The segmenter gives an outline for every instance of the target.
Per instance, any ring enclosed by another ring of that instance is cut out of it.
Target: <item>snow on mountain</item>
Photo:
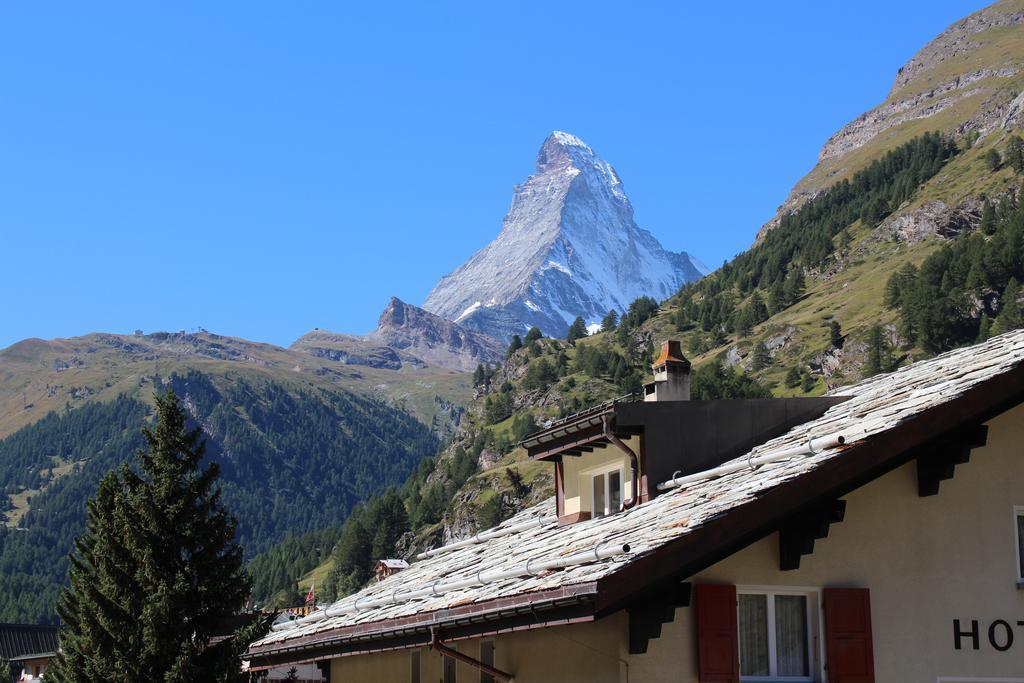
[[[706,275],[708,269],[687,254],[666,251],[654,237],[635,223],[631,205],[616,171],[579,138],[557,130],[545,140],[538,155],[535,174],[515,188],[512,205],[498,237],[453,272],[443,277],[426,298],[423,309],[504,340],[535,325],[548,335],[561,337],[578,314],[589,323],[596,323],[613,307],[622,313],[635,298],[646,294],[660,300],[673,295],[681,285]]]

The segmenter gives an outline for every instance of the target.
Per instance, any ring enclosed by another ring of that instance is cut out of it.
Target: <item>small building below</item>
[[[408,562],[402,559],[381,559],[376,563],[374,571],[376,580],[380,581],[399,572],[409,568]]]

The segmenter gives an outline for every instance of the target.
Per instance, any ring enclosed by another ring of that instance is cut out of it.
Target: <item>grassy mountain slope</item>
[[[794,187],[774,219],[762,228],[749,254],[764,250],[770,233],[805,208],[898,149],[935,131],[956,144],[957,150],[937,172],[916,185],[910,195],[878,216],[856,218],[833,235],[832,254],[819,260],[799,255],[783,266],[803,273],[806,289],[796,301],[741,331],[726,321],[721,334],[713,334],[679,311],[687,291],[663,304],[661,313],[646,324],[645,336],[653,341],[680,336],[697,366],[716,358],[752,372],[780,395],[819,393],[864,376],[868,355],[868,340],[872,326],[882,324],[897,361],[907,362],[935,351],[919,340],[905,338],[899,309],[883,305],[888,276],[909,264],[917,267],[978,230],[986,201],[996,207],[1004,198],[1016,199],[1024,177],[1007,162],[993,171],[986,158],[996,151],[1005,159],[1008,148],[1024,127],[1024,0],[1004,0],[953,24],[902,67],[886,100],[837,132],[823,147],[817,166]],[[999,297],[1008,274],[987,285],[995,299],[978,288],[973,297],[987,298],[988,311],[975,310],[975,321],[998,313]],[[733,289],[737,308],[748,304],[755,288],[766,301],[769,287]],[[766,368],[754,370],[751,354],[759,343],[765,344],[771,359]],[[794,367],[811,381],[787,387],[785,377]],[[831,342],[829,325],[839,321],[844,341],[836,348]],[[698,286],[706,290],[727,279],[718,270]],[[812,222],[798,238],[809,237],[819,224]]]
[[[148,378],[196,369],[211,375],[235,374],[257,381],[268,378],[290,387],[343,390],[372,395],[409,410],[428,426],[437,418],[444,422],[452,406],[464,405],[471,395],[470,379],[466,373],[407,364],[396,370],[355,365],[290,349],[204,332],[189,334],[183,332],[142,335],[92,334],[77,338],[53,340],[27,339],[0,351],[0,438],[40,419],[52,410],[80,406],[90,400],[108,401],[123,393],[147,401],[152,391]]]
[[[180,374],[146,379],[148,387],[173,388],[208,438],[207,455],[221,464],[224,503],[239,519],[238,537],[249,554],[256,554],[298,530],[324,528],[341,523],[355,504],[389,485],[399,484],[420,461],[436,453],[437,440],[427,427],[406,412],[373,398],[340,389],[286,384],[270,376],[229,371],[214,375],[192,368]],[[140,429],[149,419],[150,405],[123,393],[111,401],[90,401],[52,413],[0,440],[0,482],[12,508],[27,498],[28,508],[8,511],[8,525],[0,530],[0,618],[10,621],[33,621],[53,619],[53,604],[66,572],[66,556],[73,540],[84,528],[84,504],[105,472],[127,461],[141,444]]]
[[[1007,130],[1024,125],[1024,31],[1024,0],[1003,0],[953,24],[916,54],[899,72],[886,100],[842,128],[824,146],[815,167],[796,184],[774,218],[759,232],[759,237],[777,224],[780,218],[842,179],[846,178],[887,152],[926,132],[940,131],[953,136],[976,133],[984,144],[988,138],[998,138]],[[954,202],[985,189],[984,185],[972,185],[974,173],[968,170],[960,183],[947,183],[922,196],[923,200],[936,198]]]

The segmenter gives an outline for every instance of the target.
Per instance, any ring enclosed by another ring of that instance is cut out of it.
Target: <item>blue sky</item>
[[[436,281],[497,235],[514,186],[532,171],[536,151],[551,129],[578,134],[617,168],[640,223],[673,250],[687,250],[712,267],[744,249],[796,180],[812,167],[820,146],[834,130],[883,99],[899,66],[947,25],[986,3],[945,0],[864,0],[860,2],[724,3],[519,2],[515,3],[4,3],[0,11],[0,348],[27,337],[64,337],[99,331],[204,329],[286,345],[313,327],[360,333],[371,330],[391,294],[418,305]]]

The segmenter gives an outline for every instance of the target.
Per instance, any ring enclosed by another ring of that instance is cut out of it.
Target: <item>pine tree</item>
[[[601,324],[601,332],[608,332],[617,329],[619,317],[616,309],[611,309],[603,318]]]
[[[996,215],[995,208],[991,201],[986,201],[983,207],[980,225],[981,231],[986,235],[993,235],[996,229]]]
[[[1024,172],[1024,141],[1018,135],[1014,135],[1009,138],[1006,149],[1006,163],[1018,173]]]
[[[830,335],[830,342],[833,347],[837,348],[841,348],[843,343],[843,337],[841,328],[841,324],[837,320],[833,319],[830,323],[829,327]]]
[[[770,365],[771,359],[767,348],[764,342],[758,342],[754,347],[752,351],[751,370],[758,371]]]
[[[724,345],[728,339],[721,327],[717,326],[712,331],[710,340],[710,344],[712,348],[718,347]]]
[[[788,370],[785,379],[785,385],[789,388],[794,388],[800,384],[801,380],[801,374],[798,368],[794,366]]]
[[[893,367],[892,348],[881,325],[877,324],[870,329],[867,349],[868,355],[865,367],[865,376],[872,376],[884,372],[889,372]]]
[[[776,280],[772,285],[769,291],[768,307],[771,314],[773,315],[785,309],[786,306],[783,280]]]
[[[808,373],[803,376],[801,383],[801,390],[805,393],[809,392],[813,390],[817,384],[817,381],[812,374]]]
[[[735,311],[733,316],[732,327],[740,336],[748,336],[752,333],[754,324],[753,317],[753,313],[749,305]]]
[[[506,359],[510,357],[518,350],[522,348],[523,342],[519,335],[513,335],[509,346],[506,352]]]
[[[989,149],[983,156],[983,161],[987,169],[991,172],[998,171],[1002,164],[1002,159],[998,151],[994,149]]]
[[[861,214],[862,223],[870,227],[875,227],[889,214],[890,208],[887,201],[883,197],[879,197],[867,204]]]
[[[71,558],[70,583],[57,607],[63,621],[62,648],[47,678],[63,682],[110,680],[111,671],[127,680],[180,682],[198,680],[212,670],[231,670],[219,658],[234,655],[226,648],[206,648],[216,629],[244,603],[252,585],[242,566],[242,550],[234,541],[236,522],[221,505],[217,463],[199,468],[205,448],[200,429],[186,430],[186,417],[172,391],[156,398],[157,422],[153,429],[143,429],[147,448],[138,453],[139,473],[124,464],[119,472],[106,475],[87,507],[87,528]]]
[[[992,329],[992,334],[1001,334],[1024,326],[1024,315],[1019,302],[1019,284],[1015,278],[1011,278],[1003,292],[1001,308]]]
[[[750,306],[752,323],[755,325],[765,321],[769,316],[769,310],[765,303],[763,298],[759,292],[755,291],[751,298]]]
[[[784,286],[784,297],[788,305],[791,305],[799,300],[803,295],[805,287],[805,281],[802,268],[798,267],[787,276]]]
[[[523,341],[524,345],[529,345],[534,342],[544,337],[538,327],[534,326],[529,329]]]
[[[581,316],[577,316],[573,322],[568,328],[566,338],[570,343],[574,343],[577,340],[586,337],[588,334],[585,321]]]
[[[845,253],[847,252],[852,243],[853,239],[848,228],[843,230],[839,233],[838,248],[840,252]]]
[[[886,283],[883,296],[883,302],[886,307],[892,309],[896,308],[900,305],[901,285],[901,279],[898,271],[891,274]]]
[[[984,342],[992,336],[992,323],[990,318],[986,314],[982,314],[980,321],[978,334],[975,341],[978,343]]]

